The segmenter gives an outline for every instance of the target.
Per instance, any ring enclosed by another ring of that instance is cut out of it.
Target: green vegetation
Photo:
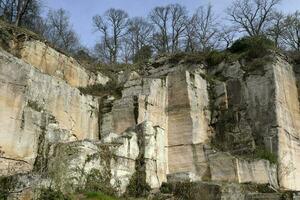
[[[90,191],[92,195],[94,191],[95,195],[97,193],[101,193],[112,196],[113,198],[117,193],[117,186],[116,188],[110,185],[110,174],[106,174],[102,173],[98,170],[93,169],[89,174],[87,177],[86,183],[84,191]]]
[[[259,147],[255,149],[254,154],[254,158],[264,159],[269,161],[270,163],[274,164],[278,164],[278,160],[277,156],[273,153],[261,147]]]
[[[151,187],[146,183],[145,178],[145,172],[139,171],[140,172],[135,172],[131,178],[129,185],[127,187],[127,196],[136,197],[146,197],[149,193],[151,189]]]
[[[118,198],[111,196],[108,195],[101,192],[89,192],[85,193],[85,198],[82,199],[84,200],[118,200]]]
[[[0,200],[6,200],[8,197],[12,189],[16,183],[16,179],[12,176],[7,176],[5,177],[0,177]]]
[[[120,97],[122,93],[121,93],[123,88],[119,83],[118,85],[117,81],[111,79],[106,85],[98,84],[94,85],[90,85],[86,87],[81,87],[77,88],[79,89],[81,93],[96,96],[100,96],[113,95],[117,97]]]
[[[270,50],[277,50],[275,45],[273,41],[264,36],[255,36],[253,37],[244,37],[240,39],[233,43],[233,45],[229,48],[229,52],[236,54],[240,54],[241,58],[245,58],[248,62],[249,61],[256,58],[261,58],[269,54]]]
[[[36,101],[33,101],[29,100],[27,104],[27,106],[31,108],[36,111],[41,112],[43,109],[43,107],[39,105]]]
[[[42,37],[39,35],[25,28],[15,26],[6,22],[2,20],[0,20],[0,46],[5,49],[8,50],[9,50],[9,42],[14,40],[15,41],[20,41],[24,40],[24,38],[44,41]]]
[[[151,46],[147,45],[145,46],[144,46],[134,55],[133,59],[133,63],[139,63],[147,61],[152,57],[153,52]]]
[[[38,200],[71,200],[71,199],[62,193],[62,192],[54,190],[51,188],[43,188],[45,189],[41,189],[40,194]]]

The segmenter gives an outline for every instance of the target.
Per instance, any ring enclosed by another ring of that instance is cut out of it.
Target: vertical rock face
[[[152,121],[154,126],[155,125],[159,126],[164,129],[167,129],[167,120],[165,112],[167,100],[166,93],[166,85],[164,80],[158,79],[149,78],[141,79],[130,80],[126,82],[123,90],[121,99],[114,100],[110,101],[109,100],[104,100],[102,108],[100,130],[101,134],[103,137],[111,132],[119,134],[125,131],[126,129],[144,121]]]
[[[298,145],[300,141],[299,138],[299,104],[295,76],[292,66],[279,56],[278,56],[260,69],[252,71],[240,65],[225,66],[228,69],[223,69],[222,66],[218,69],[214,69],[214,73],[221,72],[225,78],[228,107],[225,111],[213,111],[220,113],[213,115],[220,117],[212,121],[217,121],[216,136],[226,149],[235,154],[242,154],[253,151],[256,149],[263,148],[270,152],[275,153],[278,157],[278,179],[281,187],[292,190],[300,190],[299,183],[296,177],[299,176],[299,165],[298,167],[299,152]]]
[[[47,113],[52,116],[59,129],[65,130],[78,139],[82,139],[86,138],[93,139],[98,139],[98,122],[97,115],[98,105],[96,100],[90,96],[82,96],[77,88],[72,88],[63,81],[41,73],[31,66],[5,52],[1,51],[0,54],[1,59],[0,64],[0,85],[1,89],[0,94],[0,124],[1,128],[0,135],[0,145],[4,154],[2,159],[6,159],[7,162],[21,162],[26,168],[30,169],[34,163],[38,148],[40,135],[44,132],[48,122],[45,118]]]
[[[106,84],[109,78],[85,71],[74,59],[61,54],[41,42],[33,41],[24,41],[17,52],[19,59],[1,49],[0,54],[0,176],[12,177],[21,183],[12,191],[25,191],[30,187],[37,189],[54,184],[55,189],[65,192],[73,192],[77,189],[86,189],[109,190],[120,194],[159,188],[164,181],[175,185],[170,188],[176,190],[178,182],[196,182],[180,185],[188,191],[195,191],[193,198],[197,199],[200,191],[206,194],[210,191],[216,191],[213,195],[204,195],[206,199],[219,198],[248,199],[257,194],[245,195],[242,184],[256,185],[261,184],[268,185],[273,189],[300,190],[300,143],[299,134],[300,126],[299,89],[300,75],[295,76],[292,66],[280,55],[274,55],[264,58],[267,62],[263,66],[255,67],[243,62],[225,63],[205,69],[203,65],[171,61],[162,59],[150,64],[142,76],[135,72],[119,74],[119,83],[123,85],[121,97],[112,95],[101,97],[83,95],[76,87],[85,87],[91,85]]]
[[[298,96],[298,91],[296,85],[296,81],[292,66],[288,63],[282,59],[278,59],[276,64],[274,67],[274,73],[276,93],[276,106],[278,147],[277,148],[279,160],[279,180],[282,187],[293,190],[300,190],[300,181],[298,177],[300,176],[300,147],[299,149],[300,141],[299,135],[300,133],[300,114]]]
[[[68,84],[74,87],[85,87],[85,86],[97,83],[103,84],[107,83],[109,79],[106,77],[100,75],[102,74],[95,74],[88,72],[83,68],[80,65],[76,60],[61,53],[55,50],[48,46],[44,43],[37,41],[26,41],[20,45],[19,49],[17,53],[20,58],[26,62],[32,65],[38,69],[43,73],[65,80]]]
[[[182,72],[172,73],[168,75],[168,144],[169,172],[172,173],[190,171],[197,173],[199,171],[206,171],[204,161],[205,157],[202,144],[208,143],[211,136],[211,131],[209,125],[210,121],[209,102],[209,98],[206,81],[198,74],[187,72]]]

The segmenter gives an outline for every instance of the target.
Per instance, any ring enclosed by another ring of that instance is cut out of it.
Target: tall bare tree
[[[285,15],[281,12],[274,12],[273,15],[273,19],[272,23],[270,27],[267,31],[267,35],[273,40],[276,46],[276,47],[280,47],[280,43],[285,30],[285,25],[284,23],[285,19]]]
[[[93,17],[93,21],[94,25],[98,31],[102,33],[103,37],[104,46],[108,49],[110,56],[110,62],[115,63],[117,62],[118,52],[120,50],[120,46],[121,38],[125,36],[128,23],[128,15],[125,11],[117,9],[108,9],[103,16],[101,16],[97,15]]]
[[[220,31],[218,36],[220,40],[223,44],[222,47],[224,47],[226,49],[230,47],[234,42],[236,38],[237,34],[237,32],[231,27],[223,26]]]
[[[195,18],[193,17],[192,17],[187,20],[187,21],[184,33],[185,42],[184,43],[184,51],[189,52],[195,52],[197,49],[197,44],[196,37],[197,39],[196,33],[195,21],[194,23]]]
[[[198,44],[199,44],[198,49],[201,51],[206,51],[210,50],[218,45],[220,41],[217,33],[219,32],[218,30],[218,26],[217,19],[214,14],[213,11],[212,7],[209,3],[207,6],[203,6],[199,7],[194,15],[193,14],[192,20],[192,24],[194,27],[195,34]]]
[[[282,34],[284,44],[290,49],[294,50],[298,52],[300,51],[300,12],[298,11],[296,11],[296,12],[287,16],[284,23],[284,29],[283,36]]]
[[[149,17],[153,25],[158,29],[156,33],[153,36],[154,41],[155,39],[155,43],[154,45],[157,50],[162,53],[169,52],[170,50],[169,46],[168,27],[168,21],[169,19],[170,7],[168,6],[164,7],[156,7],[150,12]]]
[[[70,23],[69,15],[66,11],[62,9],[57,9],[59,10],[50,10],[48,14],[47,21],[47,26],[48,28],[45,37],[57,47],[67,51],[70,52],[74,51],[79,45],[79,40],[77,35],[73,29]]]
[[[0,15],[6,20],[10,22],[16,24],[14,25],[19,26],[26,21],[26,22],[30,24],[30,21],[33,21],[35,17],[39,16],[39,13],[41,5],[41,1],[39,0],[0,0]]]
[[[20,25],[21,20],[25,14],[28,9],[29,6],[32,1],[33,0],[17,0],[15,1],[16,5],[16,9],[17,7],[16,12],[17,10],[16,14],[15,25],[18,26]]]
[[[135,17],[131,19],[130,19],[128,24],[127,37],[131,47],[132,57],[134,57],[137,52],[144,46],[148,45],[150,43],[151,35],[153,30],[153,26],[143,18],[139,17]]]
[[[172,53],[176,52],[179,50],[180,46],[179,46],[181,36],[182,38],[186,27],[188,18],[187,16],[187,12],[186,8],[178,4],[173,4],[169,5],[170,9],[171,27],[171,49]]]
[[[246,33],[250,36],[255,36],[263,34],[270,24],[269,22],[272,21],[272,16],[276,6],[282,0],[234,0],[231,6],[227,10],[227,14],[229,15],[230,19],[234,24],[237,28]]]

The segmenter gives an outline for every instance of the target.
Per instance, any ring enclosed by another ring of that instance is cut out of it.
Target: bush
[[[70,200],[70,198],[69,198],[62,193],[63,192],[53,190],[52,188],[43,188],[45,189],[41,189],[40,194],[38,199],[41,200]]]
[[[278,162],[277,156],[273,153],[263,148],[257,148],[254,153],[255,158],[263,159],[267,160],[272,164],[277,164]]]
[[[93,199],[106,200],[117,200],[117,198],[107,195],[101,192],[89,192],[85,193],[85,195],[87,200],[89,199]]]
[[[153,52],[151,46],[145,45],[147,46],[143,46],[136,54],[133,58],[133,62],[136,63],[144,62],[148,60],[152,57]]]
[[[86,87],[81,87],[77,88],[79,89],[81,93],[90,95],[97,96],[113,95],[117,97],[119,97],[122,95],[122,91],[123,87],[116,82],[118,81],[111,80],[104,85],[100,84],[90,85]]]
[[[111,175],[107,173],[102,173],[98,170],[94,169],[88,174],[87,178],[86,183],[84,190],[86,191],[90,191],[91,192],[87,194],[104,194],[112,196],[116,195],[118,192],[118,186],[115,186],[115,187],[110,184],[110,179]]]
[[[212,51],[207,54],[206,59],[205,59],[209,67],[210,66],[214,66],[219,64],[225,60],[226,60],[228,55],[227,54],[226,52]]]
[[[151,187],[146,183],[145,176],[146,176],[145,172],[137,171],[139,172],[135,172],[131,178],[130,181],[129,185],[127,187],[127,193],[129,196],[136,197],[146,197],[149,193],[151,189]]]
[[[249,60],[256,58],[260,58],[263,57],[269,53],[269,50],[276,50],[276,47],[273,41],[264,36],[256,36],[254,37],[244,37],[240,39],[237,40],[229,49],[230,52],[233,53],[243,54],[243,57]]]

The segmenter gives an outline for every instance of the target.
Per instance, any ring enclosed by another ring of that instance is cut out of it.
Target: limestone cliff
[[[214,199],[278,199],[287,197],[283,195],[284,191],[300,191],[300,147],[299,73],[295,73],[293,67],[284,56],[274,53],[266,55],[264,65],[254,68],[243,61],[223,62],[212,67],[200,62],[174,61],[167,57],[161,58],[151,62],[139,73],[132,71],[127,76],[119,77],[119,84],[123,83],[121,97],[108,90],[97,96],[81,92],[80,88],[110,84],[109,78],[100,73],[93,73],[86,70],[74,59],[57,51],[41,41],[27,39],[18,43],[18,49],[11,45],[10,50],[0,49],[0,197],[11,199],[37,199],[42,189],[49,188],[66,193],[71,193],[81,190],[98,190],[121,195],[144,196],[151,192],[166,198],[176,198],[176,195],[189,194],[188,199]]]

